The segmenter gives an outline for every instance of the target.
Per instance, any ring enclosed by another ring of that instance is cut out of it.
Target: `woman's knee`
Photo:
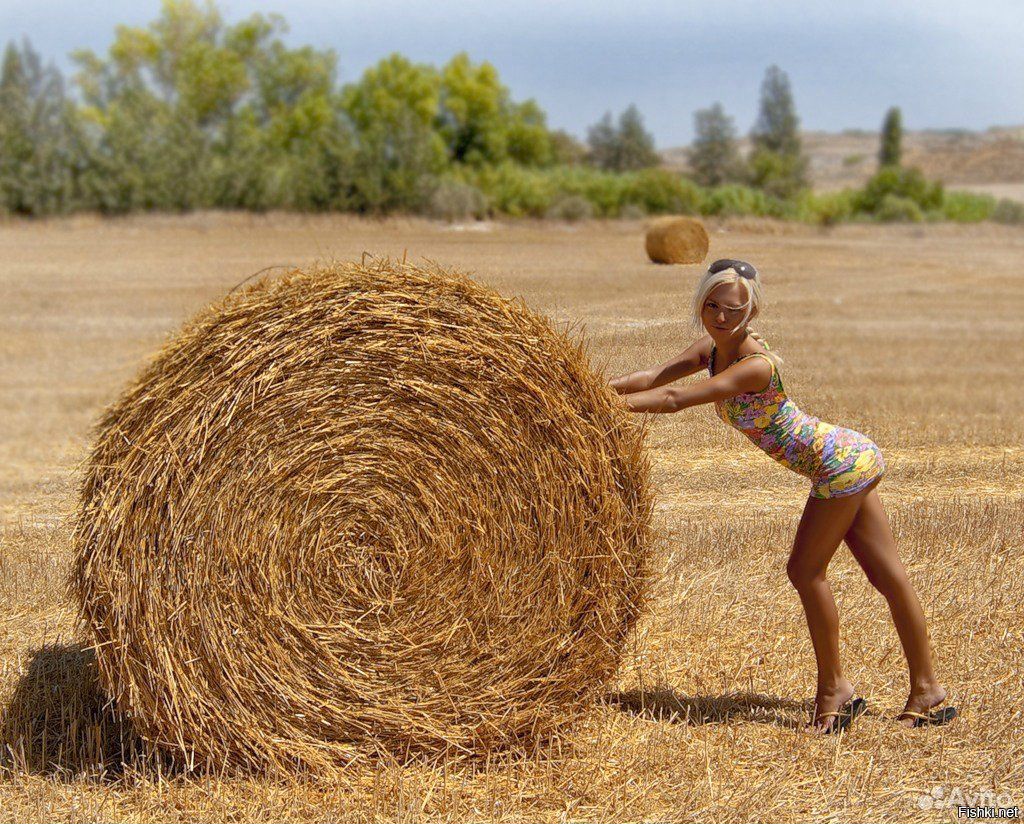
[[[816,564],[808,564],[805,560],[792,555],[787,562],[786,572],[791,584],[798,590],[807,586],[811,585],[825,577],[825,569]]]
[[[870,584],[887,599],[905,590],[910,586],[909,579],[902,568],[895,569],[884,566],[880,568],[865,569],[866,576]]]

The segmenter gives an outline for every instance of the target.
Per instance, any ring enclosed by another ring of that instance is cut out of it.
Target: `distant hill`
[[[937,130],[905,131],[903,143],[904,164],[918,166],[930,177],[957,188],[989,191],[996,195],[1024,199],[1024,125],[1005,127],[993,127],[981,132],[962,130]],[[826,190],[860,185],[874,173],[879,142],[878,131],[846,130],[839,133],[812,131],[802,133],[804,148],[810,159],[810,171],[815,189]],[[678,147],[661,152],[667,166],[681,170],[687,169],[686,147]],[[743,138],[740,142],[740,151],[745,154],[749,151],[749,140]]]

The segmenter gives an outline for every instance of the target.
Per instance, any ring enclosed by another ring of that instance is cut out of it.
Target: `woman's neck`
[[[726,368],[739,356],[742,345],[749,336],[744,330],[743,337],[731,338],[720,345],[716,344],[716,365],[719,370]]]

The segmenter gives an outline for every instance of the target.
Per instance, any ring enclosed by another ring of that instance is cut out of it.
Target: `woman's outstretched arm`
[[[704,335],[684,351],[675,357],[656,367],[616,377],[610,381],[610,385],[620,394],[636,393],[659,387],[685,376],[695,373],[704,366],[706,355],[710,347],[710,336]]]
[[[632,411],[662,413],[676,412],[695,405],[723,400],[747,392],[764,391],[771,379],[772,367],[764,358],[748,358],[729,367],[713,377],[684,386],[663,387],[627,394],[624,399]]]

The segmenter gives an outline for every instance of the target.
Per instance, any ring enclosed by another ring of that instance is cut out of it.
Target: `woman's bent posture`
[[[904,726],[945,723],[957,715],[954,706],[939,707],[947,694],[936,678],[923,611],[898,555],[885,510],[875,488],[886,470],[881,452],[871,440],[859,432],[830,424],[800,411],[785,393],[777,365],[782,360],[746,326],[758,314],[761,303],[761,283],[756,269],[749,263],[724,258],[713,263],[696,289],[693,314],[694,326],[708,333],[675,358],[655,368],[618,377],[610,383],[636,412],[673,412],[713,401],[719,416],[780,463],[810,479],[811,487],[786,569],[803,605],[816,657],[818,673],[814,715],[808,729],[819,733],[845,729],[866,705],[843,674],[839,659],[837,610],[825,572],[839,544],[845,540],[869,580],[886,598],[909,665],[910,693],[899,719]],[[689,385],[672,387],[664,385],[707,367],[709,378]]]

